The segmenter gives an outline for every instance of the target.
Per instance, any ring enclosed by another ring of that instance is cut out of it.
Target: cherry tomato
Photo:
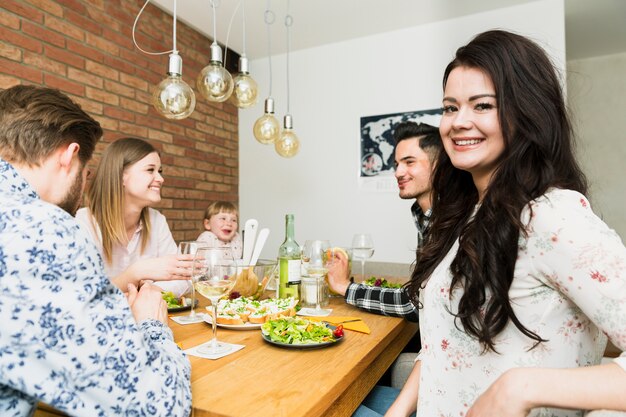
[[[338,325],[333,332],[333,334],[336,338],[340,338],[341,337],[344,335],[343,326],[344,325]]]

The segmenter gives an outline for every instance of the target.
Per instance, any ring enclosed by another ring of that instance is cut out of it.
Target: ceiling
[[[288,4],[293,21],[290,32],[291,50],[299,50],[419,25],[531,2],[536,0],[307,0],[249,0],[245,2],[246,26],[246,38],[245,53],[251,60],[268,56],[267,26],[263,17],[269,3],[276,19],[271,26],[271,55],[286,53],[287,44],[284,21]],[[565,0],[566,38],[566,55],[568,60],[626,52],[626,0]],[[213,39],[213,30],[211,1],[216,3],[217,27],[217,40],[240,53],[244,53],[241,0],[177,0],[177,18]],[[156,5],[172,14],[174,0],[151,0]],[[233,23],[228,37],[229,22]]]

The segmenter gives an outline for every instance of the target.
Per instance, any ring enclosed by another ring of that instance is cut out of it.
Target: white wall
[[[260,60],[251,63],[251,72],[260,85],[262,98],[256,107],[239,112],[240,155],[240,200],[241,224],[249,217],[258,218],[261,227],[270,227],[270,238],[263,252],[264,257],[275,257],[284,236],[284,214],[295,214],[296,240],[301,244],[307,239],[328,239],[335,245],[349,245],[353,233],[372,233],[377,251],[373,259],[378,261],[410,263],[414,260],[416,233],[409,210],[412,202],[399,199],[396,192],[375,193],[358,191],[360,117],[416,110],[438,108],[441,104],[441,83],[443,71],[458,47],[466,43],[476,34],[492,28],[505,28],[531,37],[546,47],[558,64],[565,66],[564,0],[543,0],[518,6],[388,33],[291,53],[290,65],[291,113],[294,119],[294,129],[301,141],[300,153],[292,159],[283,159],[276,154],[273,147],[257,143],[252,134],[253,123],[263,112],[263,100],[268,94],[268,61]],[[276,101],[279,121],[286,110],[285,55],[272,57],[273,81],[273,96]],[[292,31],[298,30],[296,15]],[[273,43],[285,40],[272,39]]]
[[[578,148],[581,162],[590,182],[590,197],[593,209],[607,224],[618,232],[624,241],[626,237],[626,189],[624,185],[626,153],[626,130],[624,126],[626,107],[626,53],[568,61],[568,102],[572,112],[578,139]]]

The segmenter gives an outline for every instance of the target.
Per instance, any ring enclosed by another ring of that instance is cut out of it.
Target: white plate
[[[251,323],[250,324],[249,322],[242,325],[234,325],[222,324],[218,323],[217,326],[221,328],[237,330],[249,330],[260,329],[262,325],[263,324]],[[212,316],[208,314],[204,314],[204,321],[210,324],[212,324]]]

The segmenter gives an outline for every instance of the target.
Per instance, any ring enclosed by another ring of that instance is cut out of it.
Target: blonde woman
[[[103,155],[87,194],[89,204],[77,212],[76,219],[86,227],[101,253],[107,273],[115,285],[125,292],[129,284],[136,284],[143,280],[159,281],[157,285],[178,295],[185,293],[189,284],[185,281],[191,274],[192,255],[176,255],[177,248],[164,216],[151,207],[161,201],[161,188],[164,182],[159,153],[155,148],[144,140],[133,138],[122,138],[110,144]],[[162,281],[179,280],[170,282]]]

